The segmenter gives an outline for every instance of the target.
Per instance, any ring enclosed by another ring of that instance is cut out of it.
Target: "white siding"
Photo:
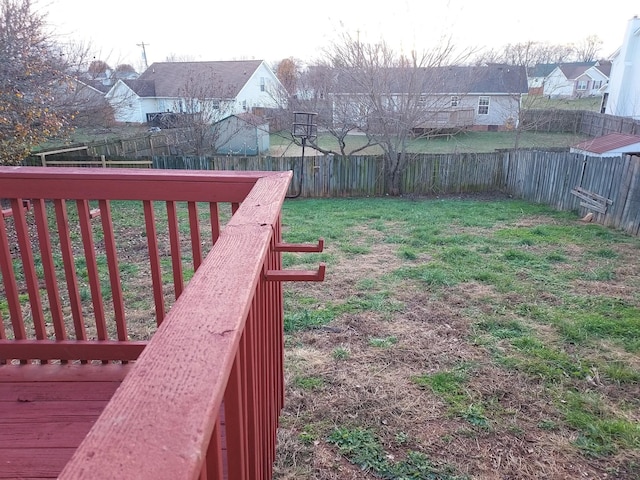
[[[573,96],[574,90],[574,82],[568,80],[559,67],[556,67],[548,77],[544,83],[543,95],[553,98],[567,98]]]
[[[114,110],[114,117],[117,122],[127,122],[140,123],[146,120],[142,120],[141,105],[141,99],[127,85],[120,81],[118,81],[107,94],[106,98]]]
[[[254,107],[275,108],[279,106],[274,98],[276,92],[273,90],[281,86],[274,73],[263,62],[250,77],[238,94],[236,100],[236,110],[232,113],[240,113],[245,111],[249,111]]]
[[[459,101],[458,108],[474,108],[474,121],[475,125],[487,126],[492,125],[504,126],[511,125],[515,126],[519,115],[520,94],[508,95],[489,95],[473,95],[461,96]],[[485,97],[489,97],[489,103],[488,114],[478,114],[478,104],[480,96]]]
[[[613,60],[608,89],[608,98],[605,113],[613,115],[631,117],[640,119],[640,19],[635,17],[629,20],[622,47],[619,52]]]

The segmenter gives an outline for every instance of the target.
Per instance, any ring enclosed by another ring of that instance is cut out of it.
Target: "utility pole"
[[[137,44],[137,46],[142,47],[143,54],[143,58],[145,63],[145,68],[148,69],[148,64],[146,52],[146,51],[145,47],[150,45],[149,44],[145,44],[144,41],[140,44]]]

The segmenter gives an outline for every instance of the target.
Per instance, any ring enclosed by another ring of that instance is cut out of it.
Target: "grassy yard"
[[[417,139],[412,141],[408,151],[415,153],[487,153],[502,149],[514,148],[516,140],[516,133],[511,131],[503,132],[462,132],[453,136],[443,136],[430,139]],[[562,133],[548,133],[523,132],[518,144],[522,148],[557,148],[568,147],[584,140],[585,136]],[[291,156],[300,155],[300,147],[293,144],[287,132],[271,134],[271,155],[278,156]],[[358,135],[351,135],[346,138],[347,152],[366,143],[365,137]],[[337,150],[337,144],[334,138],[327,134],[320,134],[318,143],[323,148]],[[378,146],[368,148],[358,154],[365,155],[371,155],[383,153]],[[304,155],[312,154],[313,150],[308,148]]]
[[[588,97],[572,99],[552,99],[542,96],[533,96],[525,95],[522,100],[525,107],[535,109],[549,109],[572,110],[580,110],[595,111],[599,112],[602,100],[601,96]]]
[[[293,242],[311,242],[323,235],[328,248],[321,254],[284,254],[286,267],[309,268],[321,260],[328,263],[325,283],[288,285],[285,294],[286,328],[286,406],[282,416],[275,479],[321,479],[406,478],[437,479],[640,478],[640,240],[593,224],[582,224],[575,215],[509,199],[420,199],[416,200],[382,199],[294,200],[285,203],[285,240]]]
[[[409,151],[416,153],[479,153],[492,152],[498,149],[505,149],[514,148],[516,139],[515,132],[462,132],[453,136],[443,136],[430,139],[415,139],[410,146]],[[64,138],[53,140],[39,147],[43,149],[129,137],[148,134],[146,125],[132,125],[128,126],[116,126],[108,128],[85,128],[77,129]],[[520,148],[561,148],[570,146],[584,140],[585,136],[562,133],[547,133],[523,132],[519,141]],[[300,156],[300,148],[292,143],[289,132],[276,133],[270,135],[270,154],[274,156]],[[321,134],[319,143],[323,148],[339,150],[334,138],[327,134]],[[365,144],[365,136],[351,135],[347,137],[348,151]],[[371,147],[359,153],[365,155],[380,154],[382,150],[378,147]],[[306,150],[305,155],[310,155],[314,151],[310,148]]]
[[[326,239],[326,251],[318,254],[284,254],[285,268],[313,268],[321,261],[328,263],[325,283],[285,284],[286,399],[279,434],[275,478],[282,479],[437,479],[640,478],[640,240],[597,225],[581,223],[575,215],[507,198],[468,197],[464,198],[288,200],[284,207],[284,239],[288,242],[314,242],[319,236]],[[146,339],[155,329],[143,216],[139,202],[113,202],[113,214],[131,339]],[[76,263],[86,318],[93,317],[79,230],[72,226],[71,233],[78,255]],[[163,279],[170,285],[172,279],[164,205],[156,205]],[[192,275],[187,211],[182,204],[179,213],[183,244],[183,262],[187,279]],[[103,241],[97,229],[96,249],[105,302],[111,298]],[[201,231],[208,231],[205,205],[201,209]],[[173,290],[168,284],[164,294],[167,305],[173,303]],[[6,299],[0,297],[0,313],[8,319]],[[55,265],[62,265],[54,243]],[[203,251],[209,251],[211,241],[203,241]]]

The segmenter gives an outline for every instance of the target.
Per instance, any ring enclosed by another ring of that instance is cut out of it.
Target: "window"
[[[577,83],[577,89],[578,91],[582,91],[587,90],[588,82],[587,80],[579,80]]]
[[[603,95],[602,101],[600,109],[600,113],[604,114],[605,112],[606,114],[606,108],[609,94],[605,92]]]
[[[457,96],[451,96],[451,107],[457,107],[459,103],[459,97]]]
[[[600,89],[602,86],[602,81],[600,80],[593,82],[593,86],[592,89],[595,90]]]
[[[418,106],[425,107],[427,104],[427,96],[425,95],[420,95],[418,99]]]
[[[260,91],[263,92],[265,91],[266,87],[266,81],[265,77],[260,77]]]
[[[481,115],[487,115],[489,112],[489,107],[490,97],[486,96],[480,96],[478,102],[478,114]]]

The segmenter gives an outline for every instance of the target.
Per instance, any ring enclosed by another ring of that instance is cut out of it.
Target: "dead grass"
[[[299,227],[311,238],[328,234],[326,248],[328,275],[322,284],[286,284],[287,314],[328,312],[326,322],[285,334],[286,400],[281,419],[274,479],[369,479],[380,478],[350,462],[327,438],[338,427],[374,431],[389,462],[399,462],[412,452],[423,453],[439,474],[435,478],[513,479],[640,478],[640,436],[614,446],[605,453],[579,446],[589,432],[569,420],[569,413],[585,415],[593,412],[568,411],[572,394],[598,400],[591,424],[612,419],[637,427],[640,420],[640,359],[636,350],[621,343],[621,338],[598,333],[583,341],[569,336],[561,327],[585,312],[623,319],[640,309],[640,241],[539,207],[489,201],[484,197],[480,203],[465,199],[441,201],[352,200],[324,210],[318,226],[306,220],[322,206],[316,203],[297,213],[285,210],[285,239]],[[123,209],[115,220],[121,265],[130,268],[125,284],[128,323],[132,339],[148,339],[155,329],[155,314],[149,295],[151,283],[141,216]],[[460,382],[439,391],[416,379],[458,373]],[[183,265],[190,269],[190,245],[183,235]],[[163,274],[170,279],[169,250],[163,249]],[[167,286],[164,293],[167,307],[173,302],[173,287]],[[168,245],[166,228],[159,227],[159,244]],[[95,245],[99,256],[104,254],[99,238]],[[298,266],[304,255],[292,259]],[[208,231],[204,216],[201,230]],[[490,218],[499,209],[499,219]],[[211,246],[205,239],[204,252]]]
[[[362,279],[369,279],[368,290],[390,289],[401,310],[393,312],[372,310],[340,313],[327,327],[294,332],[286,336],[286,405],[282,416],[275,478],[341,479],[346,478],[379,478],[346,461],[326,439],[335,427],[371,429],[392,458],[401,460],[410,450],[424,453],[434,465],[447,466],[452,473],[433,478],[515,479],[636,478],[640,475],[640,444],[605,456],[587,455],[575,445],[582,433],[567,423],[562,408],[566,389],[601,394],[610,414],[638,423],[638,381],[625,384],[595,376],[551,381],[522,369],[505,366],[504,359],[530,359],[525,352],[515,350],[509,338],[487,340],[477,329],[481,321],[517,322],[548,348],[557,348],[576,359],[590,359],[602,366],[617,360],[638,372],[638,356],[605,339],[591,345],[573,345],[564,341],[554,325],[521,316],[517,308],[528,304],[558,309],[567,302],[564,288],[547,291],[527,283],[531,273],[525,270],[518,274],[523,284],[512,291],[502,291],[485,282],[467,281],[439,288],[417,281],[396,278],[391,274],[402,266],[432,263],[432,254],[421,253],[417,259],[407,260],[398,255],[400,245],[381,242],[381,232],[360,226],[351,233],[356,245],[371,237],[376,240],[366,252],[354,255],[329,242],[327,249],[336,256],[324,285],[293,285],[288,294],[315,297],[319,302],[347,300],[363,294]],[[638,306],[638,240],[611,244],[615,277],[613,281],[575,279],[567,282],[572,296],[581,297],[605,296],[625,300]],[[467,376],[460,395],[463,407],[479,407],[479,418],[465,417],[445,397],[415,383],[414,377],[462,369]],[[532,255],[542,256],[555,249],[561,249],[567,260],[553,265],[554,278],[583,268],[603,268],[602,259],[585,258],[589,244],[523,245]],[[496,224],[492,229],[454,226],[447,233],[493,236],[500,229],[567,225],[567,220],[545,214]],[[309,390],[296,386],[292,379],[303,374],[322,378],[322,387]],[[371,339],[395,338],[395,343],[385,348],[372,346]],[[335,358],[336,348],[347,358]]]

